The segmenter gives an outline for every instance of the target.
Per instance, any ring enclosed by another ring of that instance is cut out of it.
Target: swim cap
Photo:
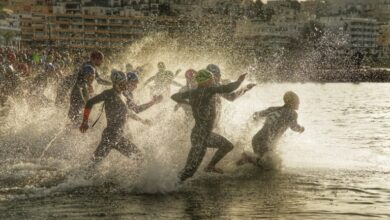
[[[198,71],[195,77],[195,79],[198,84],[202,84],[208,81],[213,79],[213,77],[212,73],[207,70],[203,69],[203,70]]]
[[[165,62],[159,62],[157,65],[159,70],[165,70],[166,68],[165,64],[163,63]]]
[[[95,74],[95,70],[93,66],[89,65],[84,65],[79,73],[79,77],[84,77],[88,75],[93,75]]]
[[[10,62],[14,62],[16,59],[16,54],[14,52],[10,52],[7,54],[7,58]]]
[[[111,75],[111,80],[114,85],[117,84],[118,84],[122,82],[127,80],[126,74],[120,71],[116,70],[112,70]]]
[[[292,105],[296,103],[297,102],[299,102],[299,98],[297,94],[291,91],[289,91],[285,93],[283,99],[285,104],[288,105]]]
[[[104,58],[104,56],[102,52],[98,51],[94,51],[90,54],[90,58],[93,59],[103,60]]]
[[[133,82],[138,82],[139,80],[138,75],[134,72],[128,72],[126,73],[127,79],[128,81]]]
[[[55,68],[53,64],[51,63],[47,63],[45,66],[45,71],[48,72],[54,72],[55,70]]]
[[[206,69],[214,75],[216,76],[220,76],[221,75],[220,73],[220,69],[217,65],[213,64],[209,64]]]
[[[185,78],[191,80],[195,77],[196,73],[197,72],[193,69],[190,69],[186,71],[185,74]]]

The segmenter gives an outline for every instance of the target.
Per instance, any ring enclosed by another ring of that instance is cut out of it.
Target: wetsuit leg
[[[73,124],[78,125],[81,123],[82,111],[82,107],[83,109],[84,104],[79,102],[80,101],[75,100],[71,100],[70,107],[68,113],[68,118],[70,119]]]
[[[252,146],[253,150],[256,155],[256,165],[261,166],[263,166],[261,159],[269,150],[270,148],[270,143],[266,137],[263,134],[259,133],[255,135],[252,140]]]
[[[226,154],[230,152],[234,147],[232,143],[224,137],[220,135],[215,133],[211,133],[206,143],[206,146],[209,148],[218,148],[217,152],[214,155],[209,165],[211,166],[215,166],[222,158],[226,156]]]
[[[140,154],[140,151],[136,145],[130,142],[130,141],[123,137],[119,137],[121,138],[118,138],[118,141],[113,148],[117,150],[122,154],[127,157],[131,157],[134,154]]]
[[[191,134],[191,139],[192,147],[189,152],[186,164],[183,170],[180,172],[179,177],[181,181],[184,181],[189,178],[192,177],[200,165],[202,161],[207,149],[206,144],[208,135],[203,135],[204,132],[200,131],[201,130],[194,129]]]
[[[115,140],[115,136],[114,138],[108,131],[104,130],[103,132],[101,141],[94,153],[94,155],[92,159],[93,164],[96,164],[103,160],[108,155],[112,148],[112,145]]]

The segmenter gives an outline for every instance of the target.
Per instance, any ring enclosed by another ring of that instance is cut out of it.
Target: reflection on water
[[[233,103],[225,103],[221,132],[236,144],[235,150],[224,159],[221,164],[228,172],[222,176],[204,174],[201,167],[193,179],[180,188],[168,190],[178,170],[182,167],[189,148],[186,135],[182,137],[173,132],[167,133],[164,126],[147,129],[141,127],[140,131],[130,128],[136,142],[148,156],[146,164],[136,169],[136,164],[113,152],[101,166],[96,182],[85,182],[74,176],[93,150],[104,124],[85,136],[70,132],[71,139],[64,137],[58,140],[49,153],[50,157],[43,161],[36,160],[46,145],[62,125],[50,123],[46,118],[56,117],[61,114],[49,109],[42,118],[20,115],[21,119],[16,119],[7,125],[13,127],[1,133],[0,192],[0,219],[45,219],[49,218],[92,219],[96,218],[111,219],[129,219],[180,218],[194,219],[211,218],[240,219],[263,218],[288,219],[347,219],[390,218],[390,121],[388,110],[390,103],[390,84],[264,84]],[[247,120],[254,111],[281,104],[281,97],[286,90],[296,91],[301,96],[301,107],[299,111],[299,122],[307,128],[304,134],[287,132],[277,149],[283,162],[283,170],[264,172],[250,166],[236,168],[233,163],[244,149],[250,150],[249,139],[262,125],[248,125]],[[178,118],[184,116],[178,112],[178,117],[168,116],[163,123],[172,123],[178,127],[181,122]],[[24,127],[18,120],[28,120]],[[167,102],[164,108],[171,109],[171,103]],[[166,193],[150,193],[161,190]],[[150,133],[156,138],[151,140]],[[210,154],[204,159],[209,160]]]

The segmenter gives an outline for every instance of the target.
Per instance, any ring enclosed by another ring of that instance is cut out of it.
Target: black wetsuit
[[[153,105],[146,103],[148,104],[138,105],[136,104],[134,100],[133,93],[129,91],[126,91],[122,94],[124,95],[126,99],[126,103],[128,107],[129,108],[137,114],[146,110]]]
[[[297,120],[298,116],[295,110],[285,106],[280,107],[271,107],[263,111],[257,112],[254,115],[255,118],[266,117],[265,122],[261,130],[253,137],[252,142],[252,146],[254,151],[260,158],[268,151],[272,149],[276,142],[283,134],[288,128],[290,128],[295,131],[298,131],[300,126],[298,125]]]
[[[233,144],[222,136],[213,132],[214,124],[216,117],[216,102],[217,94],[232,92],[240,86],[241,81],[237,81],[226,85],[211,87],[201,87],[181,93],[173,94],[172,99],[179,103],[185,103],[190,104],[195,121],[195,125],[191,134],[191,141],[192,147],[189,153],[185,167],[181,172],[179,176],[180,180],[183,181],[192,176],[198,168],[206,152],[207,148],[218,148],[218,150],[213,157],[210,164],[214,166],[229,152],[233,149]]]
[[[68,116],[71,121],[75,124],[78,125],[81,121],[81,116],[82,110],[90,97],[90,95],[87,82],[85,80],[79,79],[78,79],[73,87],[71,91],[70,98],[70,107],[68,112]]]
[[[71,91],[70,98],[70,107],[68,112],[68,116],[71,121],[76,124],[80,123],[82,109],[83,109],[85,104],[92,94],[90,94],[89,90],[88,85],[84,77],[87,74],[82,72],[83,71],[94,71],[95,77],[95,78],[99,84],[100,83],[104,85],[110,85],[111,83],[100,78],[99,75],[94,67],[91,63],[88,62],[83,64],[83,68],[81,69],[77,75],[76,81]],[[75,79],[73,77],[69,77],[69,82],[70,82]],[[88,68],[85,67],[90,67]]]
[[[182,87],[183,85],[179,83],[174,80],[174,76],[168,76],[166,72],[168,71],[160,71],[155,74],[155,75],[148,79],[145,83],[146,84],[151,83],[149,82],[154,81],[154,85],[151,88],[151,94],[154,95],[158,95],[169,96],[171,91],[171,84]]]
[[[93,160],[95,163],[100,161],[108,155],[111,149],[115,149],[124,155],[128,157],[135,153],[140,153],[137,147],[123,136],[123,129],[127,119],[128,113],[128,108],[126,104],[123,100],[121,95],[117,93],[114,89],[110,89],[104,91],[100,94],[90,99],[86,104],[86,109],[91,109],[96,103],[104,102],[104,105],[107,122],[107,126],[104,130],[102,134],[102,138],[100,143],[95,151]]]
[[[57,90],[56,104],[62,104],[68,95],[69,91],[78,81],[82,80],[82,79],[85,74],[86,73],[81,72],[87,68],[84,68],[88,66],[93,69],[97,83],[101,84],[102,85],[112,85],[112,83],[108,81],[101,78],[98,72],[91,62],[85,62],[81,67],[77,72],[77,73],[70,75],[64,78],[62,82],[60,84]]]

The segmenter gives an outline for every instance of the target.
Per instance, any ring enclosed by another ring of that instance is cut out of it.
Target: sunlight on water
[[[11,108],[8,116],[1,118],[0,141],[0,211],[4,211],[0,217],[7,218],[21,210],[20,218],[31,215],[46,218],[49,211],[33,210],[40,206],[63,204],[65,210],[51,210],[60,216],[73,218],[89,216],[84,212],[101,213],[112,217],[123,211],[123,216],[134,217],[141,214],[155,214],[160,217],[228,217],[240,219],[243,212],[246,218],[269,217],[286,217],[291,213],[312,218],[333,214],[336,219],[359,217],[389,217],[389,209],[390,137],[390,116],[388,112],[390,84],[293,84],[259,83],[255,88],[234,102],[223,101],[223,111],[221,120],[216,130],[235,144],[235,149],[221,161],[221,166],[228,172],[221,176],[205,174],[200,167],[193,181],[181,187],[176,186],[177,174],[184,165],[190,146],[189,136],[193,122],[186,120],[182,110],[174,112],[174,102],[168,97],[159,105],[141,114],[140,117],[152,120],[154,124],[150,127],[128,120],[126,136],[136,144],[144,154],[142,162],[126,158],[113,150],[99,167],[89,181],[84,178],[84,169],[99,141],[101,133],[105,126],[104,117],[84,135],[78,129],[67,126],[66,108],[60,108],[50,104],[43,106],[31,105],[27,100],[11,100]],[[235,162],[244,150],[251,151],[251,138],[262,127],[262,121],[256,124],[249,120],[253,113],[269,107],[282,105],[282,95],[289,90],[294,91],[300,96],[301,102],[298,121],[307,129],[302,135],[288,130],[276,148],[282,169],[270,172],[261,172],[249,166],[237,168]],[[146,39],[141,43],[134,45],[125,62],[130,62],[138,64],[149,63],[148,74],[140,77],[144,80],[156,72],[155,65],[163,56],[170,70],[183,69],[177,80],[184,84],[183,72],[189,68],[201,69],[211,62],[220,64],[224,78],[235,80],[239,73],[218,53],[195,57],[184,48],[178,53],[178,45],[173,44],[157,52],[141,53],[153,40]],[[141,86],[135,94],[136,99],[142,103],[150,100],[149,89]],[[122,201],[118,209],[103,209],[109,202],[114,203]],[[94,106],[90,120],[96,119],[102,106]],[[209,149],[203,164],[210,160],[214,149]],[[53,87],[46,91],[49,99],[54,100]],[[105,200],[100,197],[108,196],[116,201]],[[106,88],[96,85],[98,93]],[[80,216],[68,214],[80,210]],[[84,197],[94,201],[94,208]],[[40,198],[50,198],[43,204]],[[177,91],[178,87],[172,87],[172,92]],[[46,147],[45,155],[39,159]],[[168,193],[164,197],[158,193]],[[153,195],[138,196],[145,193]]]

